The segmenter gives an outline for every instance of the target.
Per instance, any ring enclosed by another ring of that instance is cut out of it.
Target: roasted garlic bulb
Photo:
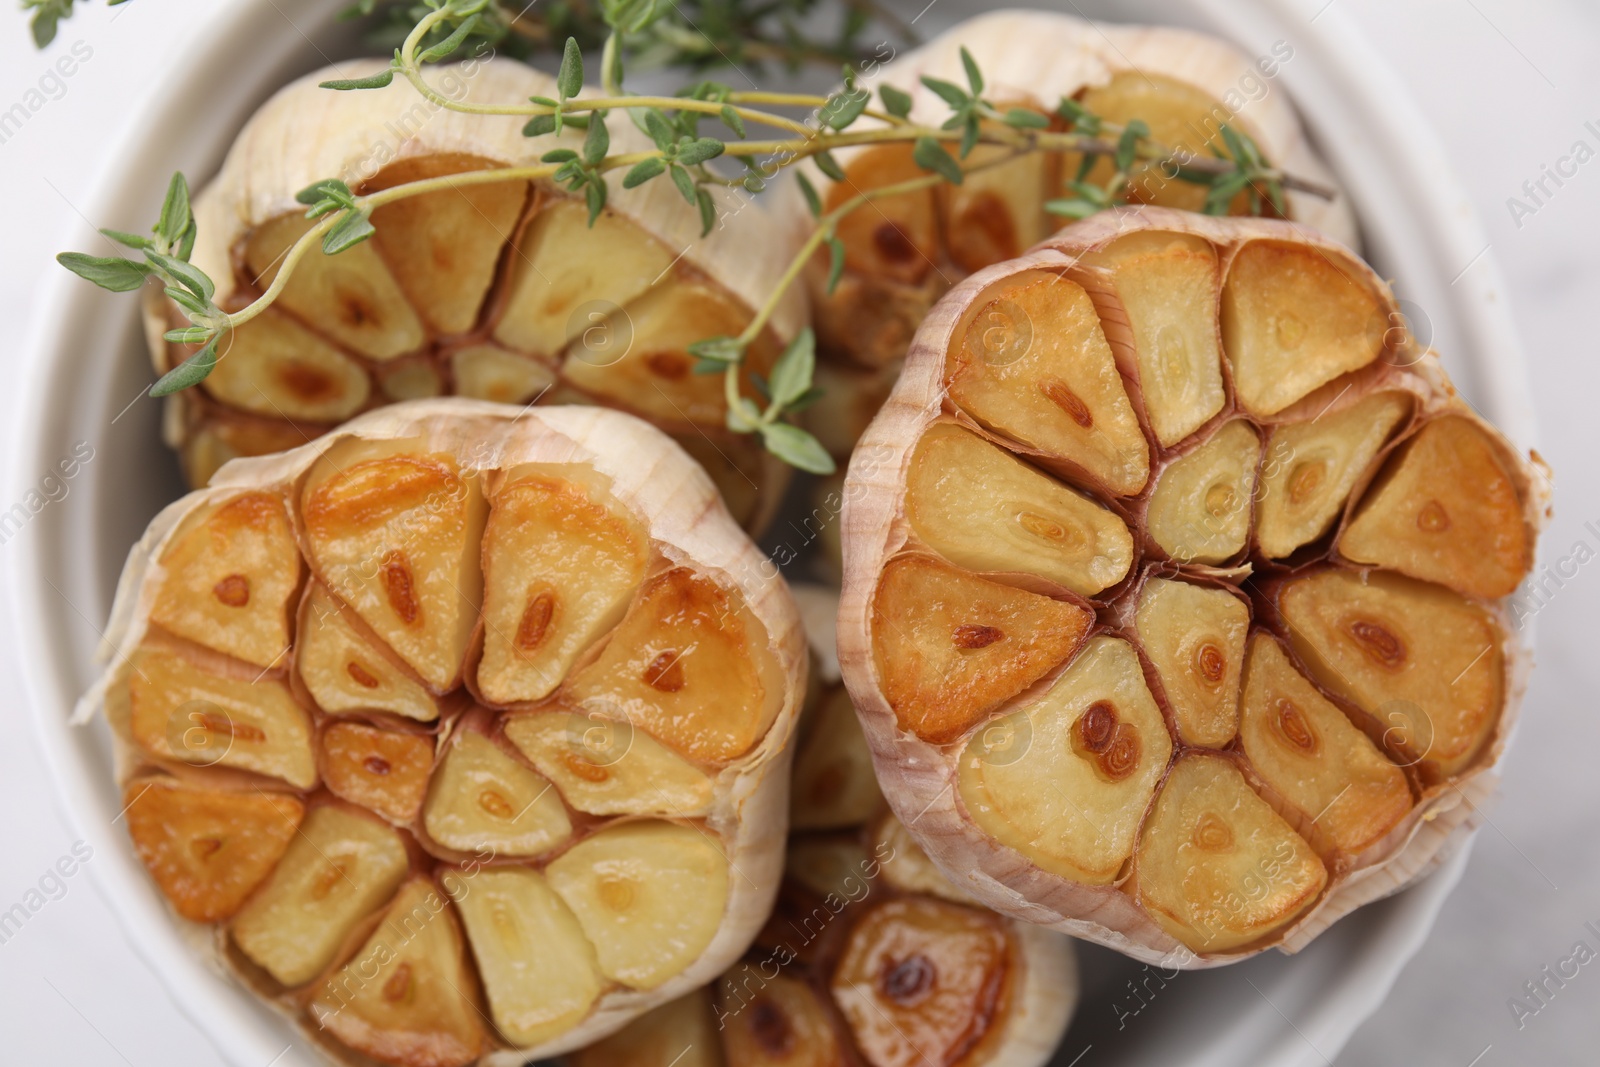
[[[1054,12],[1000,10],[960,23],[924,46],[881,66],[859,81],[871,93],[886,85],[910,95],[912,119],[937,124],[949,116],[949,105],[921,81],[925,76],[967,86],[960,50],[965,47],[986,77],[984,96],[999,107],[1035,110],[1066,129],[1055,111],[1062,98],[1073,99],[1098,117],[1118,125],[1141,119],[1155,142],[1203,156],[1223,147],[1223,124],[1251,137],[1267,159],[1290,174],[1337,190],[1324,163],[1312,152],[1285,92],[1272,81],[1294,50],[1286,41],[1260,57],[1250,57],[1218,38],[1178,28],[1092,23]],[[898,361],[934,301],[968,273],[1020,255],[1067,221],[1044,210],[1047,201],[1077,196],[1066,184],[1080,178],[1081,156],[1033,153],[972,173],[960,184],[875,199],[845,218],[837,232],[845,248],[844,274],[832,294],[825,291],[830,266],[825,255],[812,265],[808,276],[821,351],[862,374]],[[836,183],[819,171],[810,171],[829,209],[859,194],[927,174],[914,161],[910,143],[848,147],[835,153],[846,180]],[[1137,164],[1128,191],[1132,201],[1199,211],[1206,200],[1206,187],[1178,180],[1170,166]],[[1357,230],[1345,196],[1324,199],[1289,190],[1286,205],[1290,216],[1354,247]],[[981,144],[965,159],[968,166],[1006,157],[1010,148]],[[1111,160],[1101,157],[1082,179],[1102,185],[1111,174]],[[1235,215],[1249,211],[1250,193],[1240,192],[1230,208]]]
[[[1211,966],[1275,945],[1294,951],[1350,909],[1409,883],[1458,843],[1488,791],[1523,688],[1527,657],[1509,626],[1504,601],[1527,572],[1547,501],[1541,473],[1458,397],[1435,359],[1410,337],[1387,286],[1349,251],[1308,229],[1282,221],[1217,219],[1150,206],[1102,214],[958,285],[921,327],[897,389],[862,441],[844,488],[844,590],[838,626],[839,660],[889,801],[941,869],[962,889],[993,908],[1171,966]]]
[[[315,443],[278,456],[236,461],[157,517],[124,572],[111,636],[116,657],[85,705],[106,715],[117,736],[129,831],[138,854],[182,921],[213,926],[215,950],[250,987],[292,1016],[340,1061],[405,1065],[511,1064],[577,1047],[714,978],[742,954],[768,915],[781,872],[791,739],[805,680],[804,640],[796,608],[690,457],[641,420],[586,406],[516,410],[480,401],[439,398],[372,411]]]
[[[787,469],[764,455],[757,440],[727,431],[722,378],[697,374],[687,345],[710,336],[739,333],[775,289],[799,239],[774,226],[763,205],[714,187],[719,222],[704,238],[700,214],[664,179],[629,190],[613,181],[608,205],[591,226],[584,201],[543,180],[454,185],[377,208],[372,239],[330,257],[314,248],[300,260],[276,304],[232,333],[211,376],[170,403],[167,430],[192,486],[201,486],[226,459],[293,448],[365,410],[400,400],[453,395],[511,403],[583,403],[626,409],[665,430],[706,467],[741,523],[758,526],[781,496]],[[359,195],[410,182],[492,168],[534,166],[552,149],[581,147],[583,131],[525,137],[518,117],[464,114],[434,106],[402,79],[386,88],[343,93],[317,87],[321,80],[373,73],[383,64],[358,60],[299,79],[276,94],[241,130],[218,177],[195,200],[198,240],[192,262],[218,282],[217,306],[237,311],[270,286],[290,246],[312,225],[295,195],[320,179],[341,178]],[[557,94],[553,80],[520,62],[490,59],[428,69],[428,82],[442,95],[465,104],[495,104]],[[803,326],[803,293],[788,292],[747,358],[750,372],[766,374],[780,349]],[[160,333],[178,322],[176,309],[154,301],[147,316],[154,360],[162,372],[191,355],[192,346],[166,344]],[[614,152],[651,146],[645,135],[619,114],[608,124]]]

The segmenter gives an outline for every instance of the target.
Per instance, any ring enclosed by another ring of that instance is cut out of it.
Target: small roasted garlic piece
[[[925,857],[899,855],[905,835],[889,817],[869,832],[801,834],[791,840],[788,872],[777,911],[755,947],[714,984],[661,1008],[566,1060],[568,1067],[852,1067],[906,1067],[929,1062],[954,1067],[1043,1067],[1053,1055],[1072,1016],[1079,989],[1071,940],[1039,927],[1002,918],[947,890],[931,892],[892,879],[890,871],[928,865]]]
[[[1457,397],[1434,357],[1406,333],[1391,291],[1365,264],[1327,238],[1284,220],[1222,219],[1144,206],[1094,217],[954,288],[920,328],[895,391],[862,440],[843,487],[844,585],[837,627],[838,661],[887,800],[954,895],[1170,967],[1213,967],[1274,946],[1294,952],[1349,911],[1420,876],[1464,832],[1473,806],[1492,789],[1528,669],[1503,600],[1527,574],[1546,499],[1533,466]]]
[[[343,1064],[436,1067],[522,1062],[570,1051],[714,979],[741,956],[766,920],[781,876],[789,765],[807,666],[798,609],[691,458],[642,420],[592,406],[521,410],[451,397],[371,411],[320,441],[278,456],[240,460],[161,514],[134,552],[117,607],[113,664],[85,701],[107,715],[118,747],[129,834],[156,884],[182,920],[212,926],[217,956]],[[860,733],[849,763],[872,781]],[[847,700],[833,720],[855,725]]]
[[[607,205],[591,226],[586,206],[552,181],[458,184],[390,203],[373,211],[374,238],[330,257],[315,247],[299,261],[275,305],[230,333],[216,368],[200,387],[175,395],[166,429],[191,486],[203,485],[228,458],[293,448],[365,410],[402,400],[455,395],[518,405],[555,401],[615,407],[646,418],[698,453],[741,524],[764,524],[783,493],[787,468],[765,456],[757,442],[727,430],[722,380],[695,373],[688,345],[711,336],[739,334],[772,293],[801,239],[728,189],[708,186],[720,222],[702,238],[700,213],[665,183],[624,190],[614,181]],[[244,125],[218,177],[194,199],[199,236],[192,262],[218,283],[217,305],[231,311],[243,307],[273,283],[282,257],[311,224],[295,194],[316,182],[337,177],[360,196],[407,183],[481,170],[532,166],[553,149],[580,147],[582,132],[526,137],[518,118],[440,111],[416,123],[417,92],[405,83],[358,93],[331,93],[317,84],[367,67],[359,61],[309,75],[282,89]],[[556,95],[554,80],[517,61],[489,59],[429,68],[426,78],[466,107]],[[803,293],[789,291],[748,354],[750,371],[765,375],[781,347],[803,327]],[[188,357],[192,347],[160,340],[178,312],[154,300],[148,310],[153,361],[162,372]],[[650,148],[649,139],[626,121],[610,123],[614,153]]]

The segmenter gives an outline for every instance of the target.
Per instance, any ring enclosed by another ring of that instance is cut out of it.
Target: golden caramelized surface
[[[190,486],[201,487],[228,458],[265,454],[295,447],[367,410],[409,399],[457,395],[514,404],[577,402],[620,408],[728,453],[742,446],[728,426],[721,379],[693,372],[696,361],[687,346],[714,335],[739,335],[753,318],[748,282],[731,265],[714,278],[672,238],[672,209],[634,204],[649,214],[641,222],[608,207],[591,224],[584,201],[536,182],[468,183],[390,202],[373,211],[374,238],[330,257],[316,248],[300,259],[274,306],[231,333],[225,356],[199,389],[179,395],[170,420]],[[296,210],[243,230],[218,281],[220,301],[234,311],[271,286],[285,254],[313,223]],[[466,154],[437,151],[393,160],[360,184],[358,194],[504,163]],[[760,499],[739,521],[766,522],[787,479],[779,466],[757,467],[743,485]],[[766,375],[787,337],[768,327],[753,341],[746,361],[751,372]],[[157,342],[156,359],[166,369],[193,355],[197,346]],[[779,320],[786,335],[797,309],[786,306]],[[168,303],[160,315],[180,326],[179,309]]]
[[[945,870],[978,870],[960,889],[1019,919],[1044,907],[1075,925],[1101,923],[1109,945],[1172,952],[1172,938],[1209,961],[1229,959],[1322,929],[1295,923],[1343,884],[1419,845],[1400,871],[1423,869],[1434,840],[1409,832],[1442,814],[1439,799],[1497,758],[1515,685],[1504,603],[1530,570],[1537,493],[1529,467],[1463,403],[1406,331],[1391,293],[1357,258],[1328,240],[1272,222],[1190,221],[1176,214],[1132,210],[1066,231],[938,312],[864,444],[888,457],[846,477],[843,494],[865,494],[867,520],[846,532],[846,583],[867,583],[839,621],[865,654],[840,657],[861,714],[898,730],[867,730],[891,802],[905,789],[929,818],[908,831]],[[1041,268],[1055,255],[1072,261],[1059,275]]]
[[[1034,573],[1082,596],[1094,596],[1125,578],[1133,561],[1133,541],[1124,522],[1112,512],[1062,485],[957,425],[946,423],[931,429],[919,443],[908,479],[907,512],[920,537],[948,559],[971,570]]]
[[[525,867],[481,869],[453,875],[448,883],[469,932],[495,1024],[506,1037],[520,1045],[533,1044],[565,1031],[583,1018],[604,988],[593,949],[574,915],[541,874]]]
[[[830,1018],[830,1009],[821,995],[803,980],[782,975],[764,982],[747,998],[737,982],[739,972],[735,971],[721,980],[719,992],[725,1005],[736,1005],[737,1010],[722,1015],[722,1043],[729,1063],[752,1067],[843,1067],[850,1062]]]
[[[1279,412],[1309,392],[1340,375],[1370,365],[1382,352],[1391,322],[1380,294],[1314,247],[1283,241],[1258,240],[1245,244],[1230,263],[1222,296],[1222,334],[1240,404],[1251,413],[1264,416]]]
[[[1327,882],[1327,871],[1310,846],[1251,787],[1231,761],[1221,756],[1191,755],[1177,761],[1142,832],[1134,871],[1138,897],[1159,924],[1194,952],[1219,952],[1249,944],[1291,921],[1314,901]]]
[[[174,779],[133,779],[124,790],[127,825],[139,856],[180,915],[194,922],[217,922],[233,916],[249,894],[273,869],[296,833],[304,813],[304,804],[294,796],[256,791],[223,791],[188,785]]]
[[[726,1063],[708,989],[700,989],[652,1010],[618,1032],[571,1054],[565,1061],[573,1067],[725,1067]]]
[[[482,595],[478,544],[483,522],[483,503],[478,487],[463,479],[450,458],[352,443],[332,448],[314,468],[302,491],[302,509],[312,566],[323,583],[342,600],[431,687],[440,692],[456,684]]]
[[[1150,470],[1149,446],[1143,435],[1093,305],[1087,293],[1077,283],[1044,271],[1029,271],[1010,280],[975,311],[948,357],[945,373],[952,402],[988,428],[1075,470],[1092,486],[1103,486],[1116,495],[1136,494],[1145,484]]]
[[[1443,584],[1468,596],[1490,598],[1511,595],[1531,566],[1531,546],[1517,491],[1497,448],[1480,428],[1463,417],[1446,417],[1428,423],[1385,467],[1339,542],[1339,552],[1353,561],[1386,567],[1417,578]]]
[[[430,879],[417,877],[400,887],[379,925],[351,959],[317,986],[309,1010],[319,1025],[350,1048],[374,1058],[406,1067],[461,1067],[476,1060],[486,1045],[472,974],[465,960],[465,951],[458,920]]]
[[[1099,637],[1090,642],[1047,692],[976,733],[959,760],[958,790],[974,821],[1000,843],[1021,851],[1042,867],[1088,884],[1113,882],[1132,849],[1141,819],[1173,750],[1159,707],[1144,682],[1133,645],[1112,637]]]
[[[1139,598],[1135,624],[1138,636],[1162,686],[1180,738],[1188,744],[1214,748],[1224,748],[1237,732],[1239,717],[1239,689],[1250,617],[1248,605],[1229,590],[1155,577],[1145,584]]]
[[[572,910],[596,951],[601,973],[634,989],[653,989],[682,970],[699,956],[719,928],[728,893],[728,865],[717,843],[700,829],[656,819],[619,824],[583,840],[548,866],[549,883]]]
[[[406,844],[397,830],[353,808],[325,804],[315,809],[306,818],[277,867],[236,918],[231,929],[234,942],[245,955],[285,986],[299,986],[319,974],[333,959],[344,940],[360,922],[388,900],[409,871]]]
[[[568,684],[572,698],[603,713],[622,716],[682,755],[701,761],[724,761],[743,755],[768,727],[777,706],[753,659],[753,650],[765,645],[766,636],[719,585],[687,568],[675,568],[648,579],[637,600],[594,662],[578,670]]]
[[[405,733],[356,722],[331,723],[322,734],[322,775],[328,790],[337,796],[375,811],[396,824],[411,824],[421,808],[434,765],[434,739],[430,735]]]
[[[289,601],[298,586],[301,568],[286,507],[280,496],[252,491],[197,513],[167,547],[161,561],[166,574],[151,610],[151,620],[176,635],[264,668],[276,665],[289,650]]]
[[[1450,775],[1472,762],[1493,728],[1504,697],[1503,637],[1493,617],[1483,607],[1441,587],[1378,571],[1365,574],[1331,569],[1289,581],[1279,594],[1279,603],[1295,649],[1317,682],[1365,710],[1382,727],[1384,744],[1407,764],[1425,760]]]
[[[1362,399],[1339,412],[1321,414],[1309,422],[1287,423],[1274,428],[1265,447],[1256,512],[1256,537],[1262,553],[1271,558],[1283,558],[1326,534],[1341,515],[1357,480],[1368,470],[1375,455],[1409,413],[1411,403],[1404,393],[1382,392]]]
[[[483,658],[478,668],[478,686],[487,699],[499,703],[537,700],[548,696],[567,674],[578,655],[621,619],[631,595],[643,577],[647,556],[647,541],[628,519],[593,499],[580,484],[532,470],[498,491],[484,538],[483,566],[486,575]]]
[[[1342,712],[1295,669],[1279,641],[1260,632],[1251,641],[1242,702],[1240,737],[1243,751],[1267,785],[1305,817],[1336,851],[1353,855],[1382,837],[1410,811],[1413,799],[1404,775]]]
[[[252,678],[250,673],[225,675],[206,670],[179,652],[147,644],[132,657],[128,693],[130,711],[129,726],[135,742],[151,757],[204,767],[220,766],[272,777],[299,788],[310,788],[318,779],[309,717],[281,680]]]
[[[1058,665],[1077,648],[1092,622],[1092,615],[1082,607],[979,578],[928,556],[905,556],[887,565],[873,605],[873,628],[878,668],[884,692],[902,728],[936,744],[955,740],[994,708],[1020,693]]]

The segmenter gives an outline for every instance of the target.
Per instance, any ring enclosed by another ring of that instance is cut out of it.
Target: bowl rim
[[[1534,418],[1526,368],[1498,270],[1480,223],[1441,146],[1405,88],[1341,10],[1324,8],[1295,42],[1313,61],[1284,68],[1282,81],[1297,98],[1317,103],[1300,109],[1314,138],[1339,124],[1358,124],[1395,170],[1427,180],[1427,189],[1389,187],[1348,159],[1329,159],[1357,206],[1371,250],[1457,325],[1456,351],[1489,416],[1521,449],[1534,445]],[[19,540],[8,563],[15,652],[35,734],[66,823],[97,849],[90,877],[137,955],[154,971],[175,1005],[229,1062],[243,1067],[296,1062],[288,1054],[303,1040],[273,1011],[219,976],[193,952],[108,812],[104,761],[86,730],[71,725],[70,714],[84,686],[82,644],[64,636],[86,622],[50,579],[71,549],[38,528]],[[326,24],[334,13],[326,0],[244,0],[216,9],[204,30],[208,47],[183,65],[172,65],[105,155],[123,163],[103,170],[83,203],[89,219],[116,219],[147,208],[151,181],[129,177],[162,173],[214,90],[239,54],[256,53],[255,70],[304,68],[305,34],[284,34],[281,22]],[[39,413],[15,425],[6,476],[16,499],[60,452],[70,412],[104,397],[76,369],[76,354],[93,348],[132,314],[125,295],[106,294],[61,272],[47,277],[21,352],[21,410]],[[1395,901],[1380,950],[1359,955],[1326,996],[1266,1042],[1274,1065],[1323,1062],[1371,1015],[1428,935],[1445,898],[1460,878],[1470,851],[1470,838],[1437,871]],[[1287,26],[1305,27],[1308,14],[1297,0],[1178,0],[1213,32],[1261,52]],[[224,101],[233,108],[262,97],[254,79]],[[191,151],[220,155],[216,144]]]

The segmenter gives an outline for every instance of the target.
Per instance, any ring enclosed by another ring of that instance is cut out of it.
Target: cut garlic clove
[[[1391,458],[1373,485],[1367,490],[1339,544],[1340,553],[1353,561],[1385,567],[1418,578],[1443,584],[1471,597],[1494,598],[1511,595],[1531,566],[1531,546],[1516,486],[1497,448],[1484,429],[1466,418],[1448,416],[1429,422]]]
[[[375,247],[363,242],[332,257],[316,247],[305,254],[293,270],[277,304],[304,322],[316,324],[327,336],[369,359],[384,361],[420,349],[425,339],[422,323]],[[251,282],[263,291],[272,285],[289,250],[314,223],[297,214],[283,215],[261,225],[246,240],[242,259]]]
[[[1127,318],[1137,362],[1142,398],[1158,443],[1163,447],[1175,446],[1219,413],[1226,402],[1217,318],[1220,283],[1216,249],[1208,242],[1189,234],[1155,231],[1134,232],[1082,257],[1081,263],[1106,269],[1110,287]]]
[[[663,816],[698,817],[707,814],[713,798],[713,780],[702,770],[624,720],[611,720],[600,714],[556,711],[514,716],[505,722],[505,735],[541,774],[553,782],[566,802],[579,811],[596,815],[650,814]]]
[[[1090,642],[1054,684],[1037,699],[977,732],[960,757],[957,791],[978,826],[1037,865],[1089,884],[1106,884],[1115,880],[1133,848],[1141,819],[1173,749],[1157,703],[1146,687],[1136,653],[1126,641],[1102,636]]]
[[[1256,512],[1256,538],[1262,552],[1271,559],[1283,558],[1325,535],[1345,509],[1347,499],[1381,447],[1409,414],[1411,404],[1407,397],[1397,392],[1383,392],[1363,399],[1338,412],[1323,414],[1307,422],[1289,423],[1274,427],[1265,447]]]
[[[1256,432],[1243,419],[1227,423],[1200,446],[1168,465],[1161,473],[1149,500],[1146,522],[1151,540],[1171,559],[1187,563],[1220,564],[1243,551],[1248,541],[1260,447]]]
[[[398,824],[411,824],[420,812],[434,764],[434,739],[431,735],[398,732],[356,722],[338,722],[327,725],[322,734],[322,773],[325,785],[334,795],[367,808]]]
[[[532,856],[551,851],[572,837],[572,823],[551,782],[513,758],[485,736],[473,730],[463,730],[449,744],[431,784],[423,812],[423,824],[430,838],[445,848],[470,853],[487,848],[497,855]]]
[[[651,578],[596,660],[575,672],[566,689],[573,701],[600,714],[625,719],[684,756],[701,761],[723,761],[743,755],[768,727],[775,709],[768,683],[750,651],[765,644],[765,636],[734,595],[709,578],[685,568],[675,568]]]
[[[942,185],[936,188],[943,236],[948,256],[963,273],[971,273],[998,262],[1014,258],[1046,236],[1051,227],[1043,205],[1050,195],[1055,162],[1048,153],[1031,153],[996,165],[991,164],[1013,154],[1006,146],[977,145],[966,156],[966,167],[977,168],[958,185]]]
[[[753,316],[734,299],[709,285],[687,282],[663,282],[624,306],[612,310],[604,321],[570,343],[562,361],[562,374],[567,382],[603,403],[639,414],[658,424],[686,428],[696,426],[718,429],[725,425],[725,387],[721,376],[695,373],[698,358],[689,351],[689,346],[708,337],[740,335]],[[773,359],[770,341],[762,338],[749,349],[742,365],[745,373],[766,373]]]
[[[246,493],[195,513],[171,542],[160,562],[166,575],[151,609],[151,620],[176,635],[263,668],[277,666],[289,649],[289,600],[300,582],[301,566],[284,500],[268,493]]]
[[[887,812],[869,828],[874,855],[881,858],[882,877],[886,884],[899,891],[936,897],[958,903],[972,903],[972,898],[958,888],[937,868],[900,821]]]
[[[714,1017],[710,990],[700,989],[652,1010],[622,1030],[572,1054],[566,1059],[570,1067],[726,1067],[717,1021]]]
[[[372,391],[372,383],[364,367],[287,315],[270,308],[261,315],[231,331],[224,343],[214,370],[203,382],[204,391],[223,404],[255,415],[309,422],[336,422],[349,418],[365,405]]]
[[[1093,613],[1077,605],[979,578],[926,556],[904,556],[886,565],[873,602],[873,651],[887,699],[900,726],[937,745],[956,740],[994,708],[1031,686],[1075,651],[1093,623]]]
[[[1013,965],[1012,952],[1003,923],[996,915],[927,898],[883,902],[869,909],[850,929],[847,944],[829,986],[854,1040],[866,1059],[875,1064],[911,1064],[923,1061],[955,1063],[973,1046],[972,1022],[997,1013]]]
[[[494,345],[480,344],[457,349],[450,359],[456,394],[465,397],[509,404],[529,404],[540,398],[555,385],[557,375],[553,369],[536,359],[516,354]]]
[[[955,564],[976,571],[1029,573],[1039,575],[1077,594],[1092,597],[1125,578],[1133,559],[1133,540],[1124,522],[1104,507],[1072,491],[959,426],[952,423],[934,426],[922,439],[912,457],[907,489],[907,514],[916,533],[928,545]]]
[[[594,952],[575,916],[540,873],[524,867],[491,867],[446,874],[444,883],[462,914],[496,1027],[506,1039],[519,1046],[536,1045],[570,1029],[587,1014],[604,987]]]
[[[269,879],[251,898],[232,923],[232,939],[239,949],[283,986],[296,988],[323,971],[358,923],[391,897],[408,871],[408,855],[399,832],[380,821],[339,806],[325,805],[310,812]]]
[[[1102,485],[1118,496],[1138,493],[1149,476],[1149,450],[1090,298],[1077,283],[1041,270],[1020,274],[987,290],[954,338],[945,365],[951,401],[983,425],[1079,472],[1092,485]]]
[[[192,922],[210,923],[225,920],[235,914],[255,887],[272,872],[296,833],[304,813],[304,804],[292,795],[215,790],[169,778],[152,778],[130,780],[124,791],[127,828],[140,858],[178,913]]]
[[[468,332],[476,325],[503,250],[517,226],[529,194],[527,183],[513,182],[466,184],[389,203],[372,212],[373,244],[426,327],[435,334],[453,335]],[[382,170],[380,180],[365,183],[365,192],[462,172],[491,168],[494,161],[470,156],[419,156],[394,162]]]
[[[802,980],[781,975],[763,980],[754,990],[740,984],[738,971],[723,977],[717,988],[718,1014],[723,1033],[722,1040],[728,1062],[743,1067],[842,1067],[851,1062],[842,1036],[835,1029],[828,1004],[821,995]]]
[[[1423,761],[1449,776],[1468,768],[1491,735],[1504,700],[1505,670],[1499,627],[1484,608],[1444,588],[1379,571],[1364,575],[1328,568],[1288,580],[1276,596],[1294,648],[1318,682],[1370,714],[1383,732],[1383,744],[1409,765]]]
[[[382,1062],[408,1067],[465,1067],[477,1060],[487,1042],[474,999],[475,981],[465,961],[462,937],[454,914],[430,879],[417,877],[402,886],[378,926],[351,960],[317,987],[308,1009],[320,1027],[348,1048]]]
[[[1363,273],[1354,269],[1347,256],[1333,257],[1311,244],[1278,240],[1257,240],[1246,243],[1230,260],[1222,294],[1221,333],[1239,400],[1244,409],[1260,417],[1277,413],[1337,376],[1372,364],[1386,348],[1391,322],[1385,300]]]
[[[1384,837],[1412,809],[1412,796],[1404,775],[1344,714],[1295,669],[1281,644],[1275,639],[1259,632],[1251,639],[1241,711],[1240,741],[1243,751],[1265,783],[1307,819],[1318,838],[1325,838],[1335,852],[1354,856]]]
[[[493,511],[484,534],[483,562],[486,578],[483,657],[477,669],[478,688],[487,700],[502,704],[543,699],[559,685],[581,653],[619,622],[644,574],[648,547],[635,519],[624,512],[603,485],[589,485],[554,466],[518,472],[494,494]]]
[[[933,268],[939,254],[935,196],[931,189],[874,198],[867,207],[846,214],[835,230],[845,249],[846,265],[856,272],[909,285],[920,283]],[[925,173],[913,160],[911,145],[882,145],[864,151],[851,166],[846,182],[831,188],[824,209],[832,211],[858,195],[920,177]]]
[[[346,614],[347,610],[319,583],[311,585],[302,607],[298,627],[298,645],[295,661],[297,675],[319,707],[330,713],[383,711],[422,722],[433,722],[440,715],[437,702],[427,689],[381,651]]]
[[[1292,921],[1313,903],[1328,881],[1327,871],[1312,849],[1266,802],[1256,795],[1232,762],[1221,756],[1195,754],[1179,759],[1163,786],[1140,838],[1135,878],[1137,896],[1162,927],[1195,953],[1234,950],[1259,940]]]
[[[1155,577],[1141,589],[1136,616],[1137,635],[1159,678],[1181,740],[1190,745],[1221,749],[1233,739],[1238,728],[1240,681],[1250,620],[1250,609],[1239,597],[1226,590]]]
[[[587,352],[610,349],[616,339],[583,341],[586,331],[602,329],[608,316],[645,292],[671,268],[673,254],[627,219],[603,212],[590,227],[585,206],[580,201],[556,198],[543,203],[512,251],[505,309],[493,337],[508,348],[532,355],[554,357],[576,339]]]
[[[129,727],[136,743],[151,756],[201,767],[222,766],[277,778],[299,788],[310,788],[317,780],[309,716],[294,700],[287,685],[273,678],[251,678],[260,672],[230,676],[206,671],[181,654],[156,646],[146,646],[128,664]]]
[[[600,970],[606,977],[634,989],[649,990],[658,987],[701,955],[718,929],[728,897],[729,871],[721,847],[704,830],[659,820],[625,823],[590,836],[550,864],[547,872],[551,885],[571,909],[596,952]]]
[[[449,457],[408,454],[392,448],[347,443],[330,448],[305,481],[301,500],[311,561],[320,578],[429,685],[441,691],[456,684],[482,594],[478,551],[485,511],[478,486],[464,478]]]

